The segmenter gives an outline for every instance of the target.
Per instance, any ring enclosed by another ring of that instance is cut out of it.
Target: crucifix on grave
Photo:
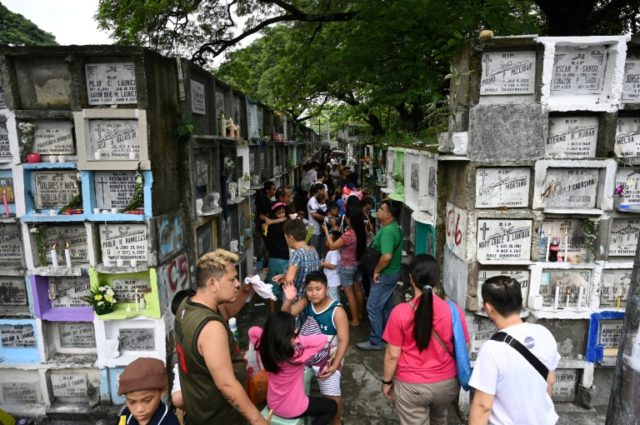
[[[482,232],[483,233],[482,238],[484,240],[486,240],[486,233],[489,229],[486,222],[484,222],[482,227],[480,229]]]
[[[483,169],[478,173],[482,178],[481,187],[485,187],[485,179],[488,175],[488,173],[487,171]]]
[[[105,177],[102,177],[98,180],[96,180],[96,185],[100,185],[101,192],[102,196],[102,203],[104,206],[105,202],[105,193],[106,193],[105,189],[105,185],[108,185],[110,180]]]

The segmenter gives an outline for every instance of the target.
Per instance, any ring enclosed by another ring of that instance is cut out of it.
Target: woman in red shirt
[[[383,392],[388,399],[393,400],[402,425],[417,424],[447,425],[447,406],[457,397],[460,388],[456,376],[456,363],[451,354],[454,350],[453,339],[453,325],[450,308],[447,302],[432,293],[432,287],[436,285],[439,277],[439,268],[435,257],[424,254],[416,256],[409,266],[409,279],[414,292],[414,297],[411,301],[397,305],[392,311],[382,337],[387,343],[384,361]],[[469,338],[465,321],[462,322],[467,342]],[[458,307],[460,317],[464,317],[462,310]]]

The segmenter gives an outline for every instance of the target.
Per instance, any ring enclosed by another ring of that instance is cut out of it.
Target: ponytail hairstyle
[[[256,347],[260,354],[260,358],[266,370],[273,373],[277,373],[281,370],[277,363],[289,361],[293,357],[295,352],[292,341],[295,336],[295,322],[294,318],[291,314],[284,312],[278,311],[268,316],[261,338]]]
[[[356,259],[359,261],[366,247],[367,243],[367,236],[366,229],[364,224],[362,212],[358,211],[351,214],[347,212],[347,217],[349,221],[349,226],[353,229],[356,236]]]
[[[429,347],[433,326],[433,300],[432,287],[435,286],[439,276],[439,268],[436,260],[433,256],[426,254],[421,254],[414,258],[409,267],[409,273],[416,287],[422,289],[422,295],[415,310],[414,317],[414,330],[413,335],[420,352]]]

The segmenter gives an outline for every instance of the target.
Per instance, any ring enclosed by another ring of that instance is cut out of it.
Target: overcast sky
[[[113,44],[106,33],[99,31],[93,16],[97,10],[98,0],[0,0],[3,5],[13,12],[21,14],[42,29],[53,34],[59,44],[64,45],[76,44],[80,45],[93,44]]]

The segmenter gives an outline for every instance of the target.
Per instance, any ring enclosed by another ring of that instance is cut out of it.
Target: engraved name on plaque
[[[602,281],[600,287],[600,308],[626,308],[629,289],[631,282],[633,270],[629,269],[604,269],[602,277]]]
[[[89,305],[83,298],[90,295],[90,284],[88,276],[83,276],[75,277],[68,276],[64,277],[50,277],[49,285],[53,285],[56,297],[52,301],[52,305],[55,307],[85,307]]]
[[[195,80],[191,80],[191,109],[194,114],[199,114],[203,115],[206,113],[205,90],[205,85]]]
[[[0,337],[2,348],[36,348],[36,342],[34,329],[32,325],[0,325]]]
[[[151,291],[151,289],[149,281],[145,279],[112,279],[112,285],[113,289],[117,296],[119,302],[130,302],[128,303],[136,302],[146,293]]]
[[[135,171],[94,171],[95,179],[96,206],[101,209],[110,209],[112,208],[123,209],[129,205],[135,190]]]
[[[0,306],[27,306],[27,296],[25,280],[21,277],[0,277]]]
[[[518,220],[478,219],[477,250],[477,260],[499,261],[530,260],[532,223],[530,220]]]
[[[125,351],[151,351],[155,350],[154,330],[151,328],[121,328],[119,331],[120,350]]]
[[[609,242],[609,256],[629,256],[634,257],[636,252],[636,248],[638,244],[638,239],[640,232],[640,219],[613,219],[611,226],[611,232]]]
[[[68,204],[80,191],[76,178],[77,171],[73,170],[68,171],[39,171],[32,174],[35,202],[36,208],[41,209],[49,208],[54,209],[58,209]]]
[[[40,402],[40,395],[37,382],[2,382],[0,386],[2,394],[2,400],[4,405],[15,406],[22,406],[32,404],[36,404]]]
[[[17,225],[9,224],[0,225],[0,262],[7,262],[20,263],[22,256],[22,244],[20,234],[20,229]]]
[[[557,401],[573,401],[575,398],[575,394],[577,382],[577,369],[556,369],[556,380],[553,386],[552,393],[552,400]]]
[[[543,183],[543,189],[541,192],[545,208],[558,208],[585,209],[594,208],[596,203],[598,178],[599,170],[580,168],[576,169],[556,168],[548,168]]]
[[[146,225],[142,224],[128,224],[124,225],[108,224],[102,224],[100,227],[100,236],[102,256],[113,260],[118,259],[129,260],[133,259],[146,262],[148,258],[148,234]]]
[[[513,95],[530,94],[534,93],[535,75],[535,52],[484,52],[482,58],[482,76],[480,90],[480,95]]]
[[[94,158],[95,153],[99,151],[101,160],[138,160],[140,155],[140,144],[147,142],[138,140],[138,120],[134,119],[91,119],[89,122],[89,145],[90,158]]]
[[[530,168],[480,168],[476,170],[476,208],[485,208],[508,207],[514,208],[521,207],[527,207],[529,203],[530,172]]]
[[[87,235],[86,228],[81,224],[79,225],[49,226],[43,231],[47,247],[51,247],[54,243],[58,245],[59,250],[64,254],[64,249],[69,249],[72,263],[89,263],[88,252]],[[51,262],[50,254],[50,250],[47,250],[47,261]]]
[[[600,322],[598,340],[598,344],[603,346],[605,348],[616,348],[619,346],[623,328],[623,320],[604,320]]]
[[[640,57],[631,57],[627,56],[625,64],[625,69],[621,99],[623,103],[636,103],[640,102]]]
[[[640,119],[631,117],[620,117],[617,121],[614,149],[615,155],[619,158],[630,158],[640,156]]]
[[[51,383],[53,396],[56,398],[86,398],[88,393],[87,380],[86,374],[80,373],[74,373],[68,374],[56,373],[51,375]]]
[[[59,341],[61,347],[67,349],[73,349],[80,348],[78,349],[95,348],[96,346],[94,327],[92,323],[72,322],[58,322]]]
[[[70,155],[75,154],[75,150],[73,140],[73,126],[71,122],[49,121],[37,122],[34,134],[34,151],[43,154],[53,154],[57,155],[66,154]]]
[[[6,122],[0,119],[0,162],[10,162],[12,159],[10,148],[9,137],[8,132],[6,126]]]
[[[597,140],[598,126],[598,117],[550,117],[549,122],[549,132],[545,147],[545,152],[547,157],[556,158],[582,159],[595,157]]]
[[[542,297],[544,307],[561,309],[578,307],[578,301],[580,300],[580,307],[586,307],[591,279],[591,270],[547,270],[542,272],[541,277],[539,293]],[[579,298],[582,291],[582,300]]]
[[[602,92],[604,84],[606,66],[608,55],[607,49],[603,46],[556,46],[550,91],[552,95],[597,95]]]
[[[126,104],[137,103],[137,95],[135,73],[135,68],[133,63],[106,63],[104,64],[89,64],[85,65],[86,75],[87,93],[89,105],[99,105]]]

